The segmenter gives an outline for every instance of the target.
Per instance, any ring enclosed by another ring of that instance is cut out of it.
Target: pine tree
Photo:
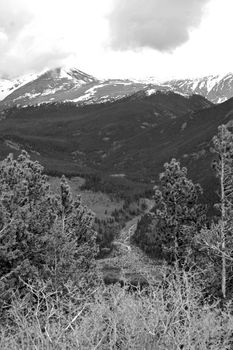
[[[37,162],[32,161],[27,153],[23,151],[16,160],[11,154],[0,164],[0,289],[4,293],[12,287],[19,286],[20,280],[33,281],[40,279],[48,281],[55,290],[71,279],[80,284],[80,289],[84,287],[89,272],[94,271],[94,259],[98,251],[96,240],[96,233],[93,229],[94,214],[83,205],[79,196],[74,200],[65,177],[61,178],[60,196],[51,192],[47,177],[43,173],[43,167]]]
[[[159,239],[164,249],[168,251],[176,262],[185,258],[188,249],[191,247],[192,238],[189,233],[193,234],[200,229],[205,219],[205,207],[198,202],[199,198],[202,193],[202,190],[199,184],[194,184],[191,180],[187,178],[187,170],[185,167],[181,167],[179,162],[174,159],[172,159],[170,163],[165,163],[164,168],[166,169],[159,175],[159,185],[155,187],[155,206],[154,210],[155,214],[155,221],[159,235]]]

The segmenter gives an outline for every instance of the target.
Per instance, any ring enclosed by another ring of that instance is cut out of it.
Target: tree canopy
[[[82,205],[81,197],[73,198],[66,179],[62,177],[60,185],[60,194],[55,194],[51,192],[47,177],[43,173],[43,167],[36,161],[31,160],[27,152],[23,151],[16,160],[11,154],[0,164],[0,284],[1,292],[7,292],[8,288],[18,286],[21,280],[26,281],[34,281],[38,278],[43,280],[50,281],[54,288],[58,288],[68,281],[72,279],[73,283],[78,283],[80,287],[84,286],[88,277],[88,272],[93,272],[94,259],[98,251],[96,240],[96,233],[93,229],[94,215],[88,208]]]

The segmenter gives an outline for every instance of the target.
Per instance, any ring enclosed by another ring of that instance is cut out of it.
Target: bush
[[[0,349],[5,350],[28,350],[34,348],[48,350],[55,349],[80,350],[99,349],[103,350],[111,349],[152,350],[200,349],[205,350],[211,349],[222,350],[230,349],[232,345],[232,327],[233,319],[230,305],[222,312],[217,304],[209,305],[201,298],[201,288],[196,281],[196,276],[188,275],[183,272],[174,274],[163,269],[164,278],[160,284],[153,284],[144,292],[139,291],[131,293],[118,286],[107,287],[101,286],[81,303],[74,289],[70,289],[69,295],[60,297],[54,300],[45,288],[35,289],[28,288],[28,293],[23,300],[15,299],[9,314],[12,322],[10,326],[0,328]],[[29,302],[31,293],[41,296],[37,306],[31,309]],[[41,308],[42,302],[47,305],[46,311]]]

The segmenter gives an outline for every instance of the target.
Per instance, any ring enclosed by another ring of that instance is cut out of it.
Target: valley
[[[61,1],[0,0],[0,328],[0,350],[233,350],[233,78],[232,23],[233,2],[216,0],[111,0]]]
[[[124,234],[128,235],[130,230],[136,230],[138,221],[149,207],[145,204],[153,196],[153,188],[158,182],[158,175],[162,171],[164,163],[175,158],[188,168],[188,174],[192,180],[201,184],[204,190],[201,201],[209,205],[210,215],[213,214],[212,204],[216,203],[216,191],[212,191],[216,184],[216,179],[211,165],[213,158],[211,151],[213,137],[216,133],[218,126],[224,123],[232,128],[233,106],[233,97],[222,103],[216,104],[205,98],[207,87],[205,93],[199,89],[205,85],[201,80],[193,84],[179,81],[166,83],[165,89],[157,90],[151,81],[149,86],[142,82],[133,82],[134,86],[132,91],[132,82],[116,81],[101,82],[97,79],[78,70],[64,71],[58,69],[52,72],[48,72],[34,80],[16,89],[1,102],[0,123],[0,160],[11,152],[17,155],[24,149],[29,153],[32,159],[40,162],[49,178],[52,190],[56,192],[59,185],[61,175],[66,175],[73,194],[80,194],[84,205],[90,208],[96,214],[95,228],[98,233],[98,243],[100,247],[99,260],[103,259],[107,275],[113,273],[114,266],[105,266],[106,258],[114,258],[110,263],[123,259],[130,252],[130,262],[138,259],[139,248],[130,248],[129,242],[122,238]],[[76,96],[77,100],[66,100],[66,94]],[[32,89],[37,88],[34,96],[28,94],[28,89]],[[88,98],[77,97],[77,93],[83,93]],[[212,88],[218,79],[212,78]],[[112,98],[102,99],[102,93]],[[55,101],[50,99],[52,93],[55,97]],[[15,98],[20,104],[14,105]],[[122,95],[114,95],[119,90]],[[200,93],[193,96],[192,91]]]
[[[118,193],[121,186],[124,193],[128,187],[128,192],[144,192],[152,188],[164,163],[174,157],[180,160],[182,164],[188,167],[190,176],[196,181],[200,182],[207,190],[207,201],[209,201],[208,189],[214,181],[214,177],[211,167],[211,140],[219,125],[223,123],[230,125],[232,117],[233,99],[217,105],[213,104],[200,95],[194,95],[189,98],[173,92],[157,92],[148,96],[143,92],[139,92],[133,95],[111,103],[94,104],[81,106],[71,103],[51,103],[38,106],[16,107],[4,110],[2,114],[0,133],[0,158],[5,157],[9,152],[18,153],[24,148],[31,154],[32,158],[40,161],[45,167],[45,171],[50,175],[55,176],[64,174],[69,177],[82,176],[87,179],[86,183],[87,189]]]

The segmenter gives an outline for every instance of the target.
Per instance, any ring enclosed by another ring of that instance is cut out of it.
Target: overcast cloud
[[[168,79],[172,77],[190,77],[229,71],[233,71],[233,51],[231,43],[233,27],[232,20],[233,0],[0,0],[0,77],[12,77],[31,72],[40,72],[44,69],[66,65],[73,66],[101,78],[116,77],[144,77],[152,75],[160,79]]]
[[[5,77],[17,76],[32,71],[38,71],[61,64],[63,59],[67,58],[71,53],[64,43],[64,39],[59,31],[62,26],[62,22],[56,24],[56,19],[60,19],[60,14],[56,18],[56,8],[56,4],[54,0],[48,0],[48,4],[43,0],[0,0],[0,76]],[[55,6],[53,12],[49,6]],[[59,1],[57,7],[59,9]]]
[[[136,49],[147,47],[162,51],[171,51],[187,41],[189,37],[189,33],[190,29],[198,26],[201,21],[204,6],[209,0],[148,0],[144,1],[140,0],[114,0],[114,8],[109,17],[111,40],[111,46],[115,49],[121,50]]]

